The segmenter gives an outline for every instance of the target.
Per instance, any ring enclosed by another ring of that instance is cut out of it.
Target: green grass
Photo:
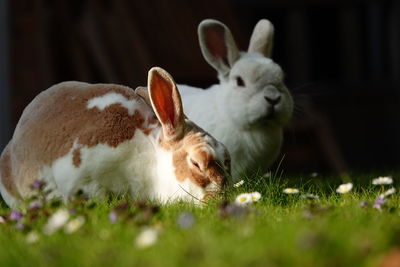
[[[262,194],[262,200],[249,206],[244,215],[226,214],[226,209],[221,208],[221,200],[216,200],[200,208],[189,204],[181,203],[161,207],[157,212],[153,212],[151,204],[145,205],[132,204],[128,207],[118,209],[119,220],[116,224],[109,221],[109,213],[120,203],[125,203],[126,199],[113,199],[109,201],[72,204],[68,208],[74,207],[79,215],[85,216],[87,222],[73,234],[66,234],[61,230],[49,236],[41,233],[49,215],[61,207],[54,203],[38,211],[39,218],[24,218],[26,230],[16,230],[14,221],[0,224],[0,266],[378,266],[390,250],[400,245],[400,224],[399,193],[390,196],[380,211],[371,207],[360,207],[361,200],[373,202],[381,189],[371,185],[370,180],[376,175],[356,175],[351,177],[355,187],[352,192],[342,196],[335,192],[336,187],[343,182],[337,177],[324,177],[266,178],[246,179],[244,186],[228,189],[227,198],[232,201],[238,193],[257,191]],[[143,249],[135,246],[135,239],[144,227],[152,227],[159,231],[157,242],[152,246]],[[303,193],[312,193],[321,196],[318,201],[303,199],[299,195],[287,195],[281,192],[285,187],[297,187]],[[194,223],[188,228],[182,228],[177,222],[177,218],[184,212],[194,216]],[[32,244],[26,242],[27,233],[33,230],[40,233],[39,241]],[[2,204],[0,214],[6,215],[11,211]]]

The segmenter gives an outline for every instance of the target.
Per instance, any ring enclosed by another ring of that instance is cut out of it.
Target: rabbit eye
[[[245,85],[244,81],[243,80],[240,76],[237,76],[236,78],[236,82],[237,86],[242,87],[246,86]]]
[[[197,168],[197,169],[201,170],[199,163],[198,163],[192,159],[190,159],[191,164]]]

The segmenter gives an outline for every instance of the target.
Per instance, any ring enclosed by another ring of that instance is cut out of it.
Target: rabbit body
[[[232,159],[232,176],[234,181],[239,179],[241,174],[251,175],[260,169],[264,171],[275,161],[280,152],[283,139],[283,129],[290,119],[293,108],[293,100],[284,83],[283,69],[270,58],[272,48],[273,30],[272,24],[266,20],[262,20],[256,25],[250,43],[248,52],[239,52],[228,28],[223,24],[214,20],[205,20],[199,26],[199,39],[203,54],[208,63],[218,71],[219,84],[216,84],[205,90],[185,85],[179,85],[186,114],[191,120],[210,133],[227,147]]]
[[[17,207],[20,201],[29,197],[32,192],[31,187],[35,180],[43,180],[50,193],[49,197],[58,197],[68,201],[79,189],[90,197],[101,197],[110,192],[121,194],[127,193],[139,198],[154,199],[163,202],[178,200],[202,199],[208,191],[217,192],[224,182],[224,170],[210,166],[216,162],[223,166],[228,154],[220,144],[189,121],[184,120],[178,93],[172,79],[161,70],[157,69],[153,72],[154,101],[153,108],[149,105],[130,88],[111,84],[90,84],[78,82],[66,82],[55,85],[39,94],[25,109],[16,128],[12,139],[3,152],[0,159],[0,191],[7,204],[12,207]],[[206,151],[208,168],[204,167],[203,173],[197,172],[196,168],[188,164],[186,158],[196,160],[203,164],[204,159],[199,148]],[[174,95],[175,100],[158,92],[163,90],[155,87],[165,88],[171,87],[167,94]],[[213,174],[205,173],[212,168]],[[162,98],[169,98],[166,104]],[[173,124],[170,120],[176,120]]]

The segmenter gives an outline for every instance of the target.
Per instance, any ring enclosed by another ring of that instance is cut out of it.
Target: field
[[[10,211],[3,203],[0,210],[0,266],[382,266],[399,266],[400,260],[400,224],[399,193],[390,192],[382,199],[377,201],[378,195],[396,186],[396,174],[392,173],[394,180],[393,185],[372,185],[371,180],[379,175],[349,175],[354,186],[350,192],[340,194],[335,191],[344,181],[338,177],[323,177],[319,175],[306,175],[302,177],[278,177],[274,173],[267,177],[260,176],[244,179],[244,183],[238,187],[229,186],[224,200],[218,199],[201,207],[190,204],[180,203],[160,207],[155,203],[148,203],[122,198],[112,197],[107,201],[87,201],[81,198],[66,206],[58,202],[42,203],[37,200],[31,201],[27,210],[21,213]],[[235,198],[242,193],[258,191],[262,196],[258,201],[244,205],[235,204]],[[284,188],[297,188],[290,194],[284,193]]]

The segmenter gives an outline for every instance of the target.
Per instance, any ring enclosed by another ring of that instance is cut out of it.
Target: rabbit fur
[[[273,61],[271,57],[273,43],[274,27],[267,19],[260,20],[255,27],[251,37],[248,51],[239,51],[231,33],[227,26],[216,20],[208,19],[201,22],[198,28],[198,34],[202,53],[207,62],[218,72],[219,83],[204,90],[186,85],[178,85],[180,90],[186,115],[197,124],[210,133],[227,147],[230,153],[232,161],[232,178],[234,182],[241,178],[241,174],[251,175],[260,169],[264,172],[276,159],[280,152],[283,139],[283,130],[289,121],[293,111],[293,101],[290,93],[284,83],[284,74],[280,66]]]
[[[39,94],[25,109],[18,123],[13,136],[0,157],[0,190],[3,198],[10,207],[19,207],[23,200],[32,196],[33,192],[31,185],[37,180],[45,182],[49,198],[57,197],[69,201],[79,189],[89,197],[101,197],[110,192],[121,194],[131,194],[134,198],[151,199],[165,203],[179,200],[196,202],[216,196],[223,188],[230,170],[229,154],[225,147],[193,123],[185,118],[179,93],[171,76],[160,68],[153,68],[149,71],[148,82],[150,105],[146,104],[139,89],[137,95],[131,88],[113,84],[91,84],[79,82],[65,82],[55,85]]]

